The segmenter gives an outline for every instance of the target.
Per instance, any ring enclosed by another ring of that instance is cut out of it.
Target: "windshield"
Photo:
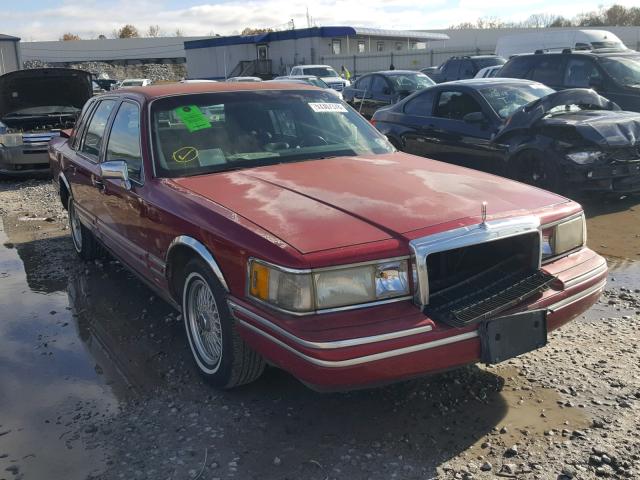
[[[154,158],[158,175],[162,177],[178,177],[305,160],[347,155],[356,156],[388,153],[394,151],[386,139],[353,110],[331,93],[320,91],[245,91],[241,92],[209,93],[162,98],[153,102],[151,112]]]
[[[305,81],[312,85],[318,87],[323,88],[325,89],[330,88],[324,81],[318,78],[310,78]]]
[[[502,65],[506,63],[505,59],[501,57],[488,57],[486,58],[481,58],[473,59],[474,64],[475,64],[477,69],[479,70],[483,68],[491,66]]]
[[[143,86],[143,81],[126,81],[121,84],[124,86]]]
[[[531,84],[529,85],[500,85],[480,88],[479,91],[493,109],[502,119],[506,119],[514,112],[521,107],[529,103],[554,92],[554,90],[543,85]]]
[[[392,82],[393,86],[396,91],[406,91],[411,92],[429,87],[435,85],[435,82],[426,75],[418,72],[416,73],[405,73],[388,75],[387,78]]]
[[[603,57],[598,60],[606,72],[617,82],[625,86],[636,87],[640,87],[640,56],[636,56],[632,57]]]
[[[333,69],[329,67],[313,67],[309,68],[304,68],[303,70],[305,75],[309,75],[319,77],[339,77],[338,73]]]

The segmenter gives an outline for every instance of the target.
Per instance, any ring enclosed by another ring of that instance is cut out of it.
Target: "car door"
[[[131,267],[150,280],[158,283],[159,279],[154,278],[150,263],[149,248],[154,244],[153,240],[154,220],[157,220],[154,210],[145,199],[145,186],[141,145],[141,107],[136,101],[126,99],[118,106],[109,130],[103,162],[125,161],[127,168],[130,185],[125,185],[121,180],[105,179],[102,194],[106,212],[100,224],[106,246]]]
[[[370,94],[365,97],[363,101],[363,115],[367,118],[371,118],[378,109],[384,106],[391,104],[391,87],[383,75],[373,75],[372,77],[370,89]]]
[[[435,99],[433,113],[424,143],[427,156],[451,163],[494,172],[500,165],[497,147],[491,141],[496,126],[492,123],[494,116],[484,101],[472,89],[453,88],[440,89]]]
[[[65,175],[70,184],[75,205],[81,221],[97,235],[99,235],[97,219],[103,215],[105,211],[101,196],[100,168],[99,161],[104,145],[104,139],[106,128],[116,103],[114,98],[105,98],[98,102],[92,112],[86,127],[79,138],[70,168],[65,171]]]
[[[433,125],[432,112],[434,99],[437,93],[436,89],[429,89],[414,96],[405,103],[402,118],[402,130],[400,136],[402,141],[403,151],[417,155],[430,157],[430,144],[436,140],[430,135]]]

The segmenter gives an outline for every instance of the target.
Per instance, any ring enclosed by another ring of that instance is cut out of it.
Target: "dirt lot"
[[[202,383],[193,367],[178,316],[113,260],[84,264],[75,257],[66,225],[66,216],[48,182],[0,182],[0,475],[0,479],[259,479],[341,479],[516,478],[520,479],[595,478],[640,478],[640,261],[640,198],[587,204],[590,246],[611,257],[612,269],[606,295],[589,313],[553,334],[547,347],[496,367],[474,366],[440,375],[371,390],[334,394],[317,394],[278,369],[268,369],[257,383],[229,392],[219,392]]]

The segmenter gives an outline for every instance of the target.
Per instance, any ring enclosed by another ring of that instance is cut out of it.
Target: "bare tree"
[[[242,30],[241,35],[257,35],[259,34],[273,32],[273,29],[269,28],[255,28],[247,27]]]
[[[117,32],[117,38],[136,38],[140,36],[136,27],[130,24],[127,24],[120,28]]]
[[[150,37],[158,37],[160,34],[160,29],[159,25],[151,25],[148,27],[147,36]]]
[[[80,40],[81,38],[77,34],[69,33],[64,33],[60,38],[61,41],[71,41]]]
[[[104,39],[108,38],[103,34],[100,34],[98,37],[98,39]]]

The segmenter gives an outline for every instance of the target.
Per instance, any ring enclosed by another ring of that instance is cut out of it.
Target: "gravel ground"
[[[324,394],[314,393],[280,370],[269,368],[257,383],[229,392],[220,392],[203,383],[192,364],[179,317],[112,259],[83,265],[75,258],[66,226],[66,216],[48,182],[33,181],[20,183],[0,182],[0,214],[3,218],[7,255],[19,254],[28,288],[21,287],[21,295],[45,291],[45,301],[37,318],[57,319],[53,330],[41,326],[23,337],[31,349],[50,350],[40,361],[60,366],[51,382],[63,384],[74,378],[85,362],[91,371],[82,380],[100,386],[100,395],[73,392],[68,401],[48,406],[46,419],[35,427],[27,426],[27,414],[3,418],[4,409],[0,392],[0,479],[43,478],[34,473],[49,468],[43,449],[58,449],[69,470],[64,478],[138,479],[359,479],[498,478],[539,479],[640,478],[640,355],[637,344],[640,337],[640,267],[630,260],[612,274],[605,295],[587,314],[550,335],[549,346],[494,367],[474,366],[382,388],[345,393]],[[49,348],[58,332],[66,332],[82,346],[84,356],[69,367],[60,351]],[[11,308],[9,281],[18,274],[0,262],[0,303]],[[20,432],[29,430],[46,439],[48,429],[59,428],[48,442],[17,448]],[[66,292],[56,315],[50,314],[56,293]],[[3,358],[0,352],[0,384]]]

